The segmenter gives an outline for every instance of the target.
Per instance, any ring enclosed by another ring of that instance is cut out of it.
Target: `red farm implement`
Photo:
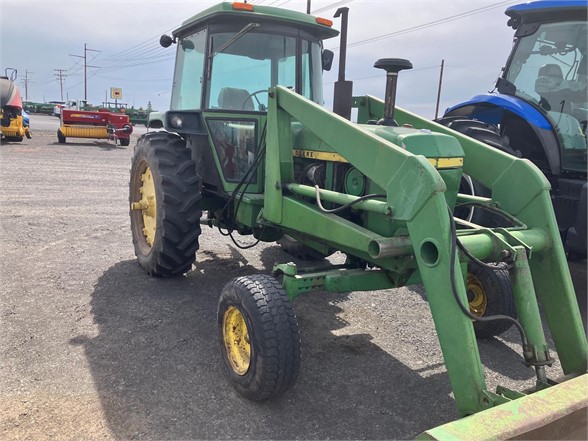
[[[67,109],[62,109],[61,116],[61,125],[57,132],[58,139],[60,143],[65,143],[67,138],[77,138],[106,139],[114,141],[118,140],[121,146],[128,146],[130,142],[130,135],[133,129],[128,116],[123,114],[113,113],[106,111],[87,111]]]

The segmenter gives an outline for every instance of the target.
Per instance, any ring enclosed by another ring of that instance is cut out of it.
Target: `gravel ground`
[[[132,147],[123,148],[101,141],[74,140],[58,145],[54,130],[40,130],[32,140],[2,145],[0,152],[0,247],[1,251],[0,356],[0,439],[408,439],[427,429],[458,417],[427,303],[421,286],[375,292],[322,293],[300,297],[294,304],[301,330],[303,357],[298,383],[282,397],[266,403],[252,403],[240,397],[229,385],[222,370],[216,335],[216,306],[221,288],[235,276],[270,272],[274,263],[292,261],[276,244],[262,244],[250,250],[240,250],[212,229],[204,228],[196,266],[187,276],[171,280],[149,278],[135,262],[129,226],[127,192]],[[502,337],[479,343],[490,390],[498,384],[520,389],[533,384],[534,374],[520,363],[517,333],[511,330]],[[586,261],[571,266],[586,323]]]

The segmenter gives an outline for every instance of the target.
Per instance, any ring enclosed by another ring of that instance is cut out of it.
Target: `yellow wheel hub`
[[[239,310],[235,307],[231,306],[225,312],[223,318],[223,324],[222,329],[224,342],[228,359],[233,370],[237,374],[242,376],[246,374],[250,366],[251,348],[248,330],[243,316]]]
[[[142,185],[139,189],[141,196],[141,200],[138,202],[133,202],[130,209],[142,211],[143,225],[143,229],[142,231],[148,244],[152,246],[155,238],[156,228],[156,199],[155,186],[152,173],[148,166],[145,171],[141,176]]]
[[[479,279],[474,275],[468,272],[467,281],[467,288],[470,299],[469,304],[470,312],[475,315],[479,317],[483,316],[486,310],[487,306],[487,297],[483,286]]]

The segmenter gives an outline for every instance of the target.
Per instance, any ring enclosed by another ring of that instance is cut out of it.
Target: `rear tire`
[[[128,138],[119,138],[120,145],[125,147],[130,145],[130,139]]]
[[[435,122],[486,144],[492,147],[510,154],[516,155],[515,151],[510,148],[508,138],[500,134],[499,130],[496,126],[490,125],[482,121],[459,116],[443,117]],[[493,214],[480,208],[464,208],[456,208],[455,214],[458,217],[486,227],[497,227],[503,225],[503,218]],[[461,193],[484,197],[491,197],[491,190],[484,186],[479,182],[464,174],[459,191]]]
[[[220,297],[217,315],[219,340],[224,367],[233,385],[239,393],[251,400],[257,401],[266,400],[279,395],[291,387],[296,381],[300,367],[300,338],[297,320],[290,302],[284,289],[275,278],[265,275],[252,275],[231,280],[224,288]]]
[[[199,204],[201,198],[200,183],[195,171],[195,164],[191,157],[183,139],[177,135],[165,132],[153,132],[142,136],[138,141],[133,154],[130,179],[131,227],[135,253],[141,266],[151,275],[165,277],[177,276],[189,271],[195,259],[195,253],[199,246],[198,239],[201,232],[199,221],[202,213]],[[144,205],[132,207],[137,204]]]
[[[515,318],[517,317],[511,283],[509,274],[507,270],[499,269],[494,270],[474,264],[470,264],[468,268],[467,283],[467,290],[470,312],[475,315],[481,317],[486,317],[494,315],[505,315]],[[478,338],[485,339],[493,337],[501,334],[508,330],[513,324],[510,320],[496,320],[495,321],[485,322],[474,321],[474,330]]]

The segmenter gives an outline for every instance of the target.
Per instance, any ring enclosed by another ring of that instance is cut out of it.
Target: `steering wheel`
[[[249,94],[247,98],[244,101],[242,105],[242,109],[245,110],[245,107],[248,101],[252,98],[254,98],[258,105],[258,110],[262,111],[266,110],[265,105],[261,103],[259,99],[257,97],[258,94],[263,93],[269,93],[268,89],[261,89],[263,90],[258,90]]]

